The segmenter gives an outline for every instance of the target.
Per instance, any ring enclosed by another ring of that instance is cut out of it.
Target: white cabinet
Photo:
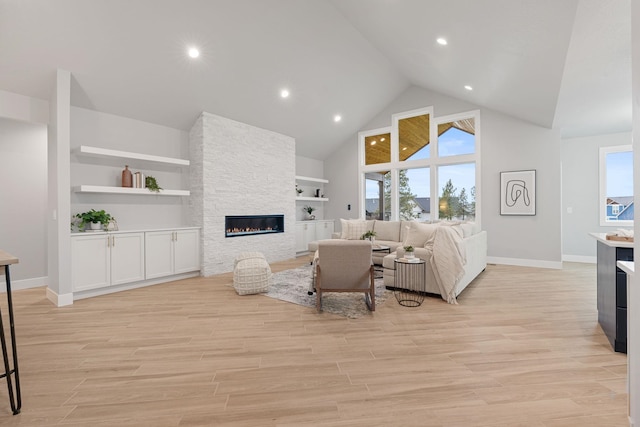
[[[188,272],[196,271],[200,269],[199,229],[182,229],[180,230],[167,230],[148,232],[145,233],[145,240],[146,252],[145,256],[146,272],[146,278],[149,279]]]
[[[321,221],[317,221],[316,226],[316,233],[315,238],[316,240],[331,239],[334,232],[334,220],[323,220]]]
[[[334,224],[333,220],[315,220],[313,221],[302,221],[296,222],[296,252],[306,252],[308,249],[308,243],[317,240],[330,239],[332,234],[334,231]]]
[[[126,233],[110,234],[102,233],[94,235],[90,234],[73,236],[71,243],[72,280],[73,291],[80,291],[133,282],[143,280],[145,275],[144,266],[144,233],[140,232]]]

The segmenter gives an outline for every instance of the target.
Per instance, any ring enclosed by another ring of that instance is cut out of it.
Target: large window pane
[[[475,197],[476,193],[475,180],[475,163],[469,163],[467,164],[461,164],[444,166],[438,167],[438,186],[440,192],[438,202],[439,219],[456,220],[473,220],[475,217]]]
[[[475,154],[475,120],[472,118],[445,123],[438,125],[438,153],[440,157],[468,154]]]
[[[390,190],[391,176],[390,172],[365,173],[365,213],[366,219],[389,220],[391,216]]]
[[[398,120],[398,129],[399,157],[400,161],[411,160],[425,159],[430,157],[430,151],[429,147],[430,139],[430,114],[416,116]]]
[[[390,141],[391,137],[390,133],[364,137],[365,165],[388,163],[391,161],[391,156],[390,149],[391,145]]]
[[[606,215],[605,222],[614,225],[630,225],[634,218],[633,187],[633,152],[630,150],[624,150],[626,147],[608,147],[603,149],[600,154],[604,156],[604,163],[605,167],[604,176],[605,181],[604,186],[606,190],[601,203],[605,204],[604,210]]]
[[[413,169],[403,169],[399,170],[399,215],[401,220],[416,220],[425,221],[431,219],[430,198],[430,168],[415,168]]]

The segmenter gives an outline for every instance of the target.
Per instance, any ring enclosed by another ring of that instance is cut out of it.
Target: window
[[[632,226],[634,217],[633,182],[633,154],[631,145],[600,147],[600,166],[599,170],[600,188],[599,196],[600,226]]]
[[[390,133],[382,133],[384,134],[379,134],[367,136],[364,139],[365,163],[367,165],[386,163],[390,162],[391,158],[391,137]]]
[[[477,190],[479,186],[480,139],[478,130],[479,124],[479,111],[471,112],[438,118],[433,116],[433,107],[393,115],[393,127],[360,133],[360,173],[363,191],[359,200],[364,200],[362,217],[369,219],[426,221],[439,219],[478,220],[480,198]],[[388,154],[375,161],[371,160],[372,140],[376,140],[375,147],[382,136],[391,141]]]

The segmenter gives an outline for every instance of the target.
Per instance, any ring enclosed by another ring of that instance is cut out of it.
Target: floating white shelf
[[[295,176],[296,181],[303,181],[321,183],[328,183],[329,181],[325,179],[316,178],[301,176]]]
[[[121,194],[166,196],[190,196],[190,191],[186,190],[168,190],[164,189],[159,192],[153,192],[146,188],[137,188],[119,187],[105,186],[86,185],[82,185],[74,187],[74,192],[83,193],[98,193]]]
[[[322,201],[322,202],[330,200],[328,198],[314,197],[307,197],[301,196],[303,197],[296,197],[296,200],[299,201]]]
[[[107,149],[96,147],[82,145],[75,150],[77,154],[82,154],[82,155],[106,158],[112,158],[131,159],[162,164],[181,166],[189,166],[190,162],[189,160],[151,155],[117,150]]]

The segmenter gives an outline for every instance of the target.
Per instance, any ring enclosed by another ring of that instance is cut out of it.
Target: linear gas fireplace
[[[225,237],[236,237],[241,236],[261,234],[280,233],[284,232],[284,215],[246,215],[244,216],[225,216]]]

